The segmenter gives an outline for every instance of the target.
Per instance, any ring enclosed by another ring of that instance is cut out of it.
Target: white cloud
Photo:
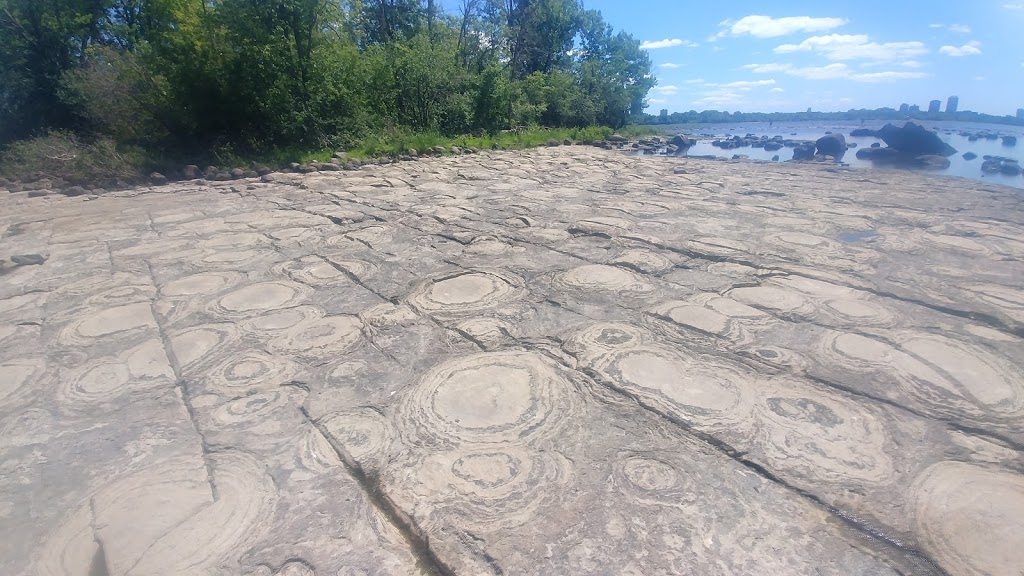
[[[840,63],[835,63],[820,67],[794,67],[790,65],[783,71],[787,74],[807,79],[821,80],[822,79],[836,79],[848,77],[850,73],[848,65]]]
[[[651,98],[653,99],[648,99],[648,103],[651,104],[666,104],[668,100],[661,99],[657,99]]]
[[[736,105],[740,104],[744,102],[744,98],[743,94],[732,92],[725,90],[719,90],[706,93],[699,99],[693,102],[699,106],[713,106]]]
[[[716,83],[705,83],[703,87],[705,90],[695,102],[696,106],[707,107],[752,105],[744,99],[755,87],[773,86],[776,82],[773,78],[764,80],[744,81],[736,81],[722,84]],[[772,90],[777,92],[782,90]]]
[[[784,64],[770,63],[768,64],[750,64],[741,66],[741,69],[750,70],[756,73],[761,73],[784,72],[793,68],[791,64]]]
[[[692,47],[696,47],[699,45],[692,41],[675,38],[676,39],[667,39],[652,41],[644,41],[640,46],[641,49],[660,49],[681,46]]]
[[[808,38],[799,44],[785,44],[775,47],[774,52],[780,54],[809,51],[818,53],[830,60],[865,60],[884,61],[906,59],[927,54],[928,50],[923,43],[917,41],[882,43],[871,42],[869,37],[865,35],[845,35],[833,34],[824,36],[815,36]]]
[[[1005,4],[1001,6],[1005,9],[1017,11],[1024,11],[1024,4]]]
[[[663,63],[656,65],[660,68],[667,69],[676,69],[681,67],[681,65],[674,63]]]
[[[771,89],[770,88],[769,92],[776,93],[781,93],[785,92],[785,90],[779,87],[775,87]]]
[[[768,64],[750,64],[741,67],[757,73],[782,72],[789,75],[812,80],[845,79],[860,82],[866,82],[870,83],[893,80],[922,78],[927,77],[928,73],[900,71],[889,71],[869,73],[854,73],[846,63],[834,63],[819,67],[798,67],[788,64],[772,63]]]
[[[739,81],[723,84],[708,84],[713,86],[717,86],[725,88],[734,88],[743,90],[759,86],[768,86],[773,85],[777,82],[773,79],[766,79],[768,80],[748,81]]]
[[[685,80],[684,83],[689,84],[702,84],[706,81],[705,80],[701,78],[696,78],[698,79],[693,79]]]
[[[918,79],[927,77],[928,73],[897,71],[886,71],[884,72],[855,74],[850,76],[851,80],[870,83],[906,79]]]
[[[901,66],[908,68],[920,68],[924,65],[920,62],[915,60],[910,60],[900,63]]]
[[[930,24],[928,28],[940,29],[944,28],[953,33],[958,34],[967,34],[971,33],[972,29],[968,25],[960,24],[953,24],[949,25],[941,24]]]
[[[749,15],[737,21],[726,20],[720,23],[724,29],[713,37],[717,39],[730,34],[734,36],[748,35],[760,38],[770,38],[783,36],[798,32],[814,32],[832,29],[847,24],[847,20],[839,18],[816,18],[804,16],[776,18],[760,15]]]
[[[678,91],[678,87],[673,85],[669,85],[665,86],[656,86],[650,90],[658,92],[664,95],[675,95]]]
[[[972,55],[978,55],[982,54],[981,48],[981,43],[977,41],[971,41],[961,47],[949,46],[942,46],[939,50],[940,53],[953,57],[960,57]]]

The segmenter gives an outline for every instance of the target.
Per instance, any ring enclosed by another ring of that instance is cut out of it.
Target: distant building
[[[1016,112],[1016,118],[1020,120],[1024,120],[1024,108],[1018,108]]]
[[[945,112],[948,113],[953,113],[957,112],[958,104],[958,96],[950,96],[947,100]]]
[[[929,102],[928,113],[936,113],[940,112],[941,106],[941,100],[933,100]]]
[[[905,103],[904,103],[900,105],[899,110],[900,113],[905,113],[909,112],[910,106],[909,104]]]
[[[909,108],[908,112],[913,113],[919,113],[921,108],[917,105],[911,105]]]
[[[812,108],[810,107],[807,108],[807,113],[811,113],[812,112]]]
[[[660,112],[660,118],[663,120],[667,120],[668,116],[668,110],[666,109],[661,109]]]

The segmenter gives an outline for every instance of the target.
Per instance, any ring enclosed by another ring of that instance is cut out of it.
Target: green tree
[[[632,118],[639,117],[646,105],[645,98],[650,89],[656,85],[656,80],[651,73],[651,61],[646,51],[641,49],[639,40],[624,32],[614,33],[598,11],[586,11],[581,30],[581,45],[579,67],[580,80],[584,93],[592,95],[591,109],[598,113],[593,122],[618,128],[624,125]]]
[[[0,142],[27,136],[47,127],[74,127],[76,118],[75,111],[60,99],[61,79],[64,73],[85,61],[89,47],[102,40],[101,24],[110,5],[106,0],[0,0],[0,106]]]
[[[189,154],[194,151],[227,150],[239,153],[283,147],[325,148],[352,143],[379,132],[436,131],[448,134],[500,130],[526,124],[579,127],[597,124],[620,126],[641,114],[646,93],[654,83],[647,55],[631,35],[614,32],[597,11],[583,11],[579,0],[463,0],[458,14],[446,14],[436,0],[0,0],[0,144],[53,130],[69,130],[60,137],[77,149],[104,138],[105,145],[143,146],[153,155]]]

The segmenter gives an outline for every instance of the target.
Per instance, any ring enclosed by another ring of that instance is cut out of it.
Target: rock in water
[[[687,149],[691,147],[696,144],[696,140],[688,138],[684,135],[676,135],[670,140],[669,144],[676,146],[679,149]]]
[[[878,147],[871,147],[869,148],[862,148],[857,151],[856,156],[858,159],[867,160],[877,163],[887,163],[894,164],[906,160],[906,155],[896,149],[889,147],[884,148]]]
[[[938,155],[923,155],[915,158],[913,162],[913,166],[924,169],[933,170],[941,170],[949,168],[951,163],[947,157]]]
[[[1002,142],[1004,146],[1015,146],[1017,143],[1017,136],[1002,136]]]
[[[821,137],[814,143],[817,150],[817,154],[832,156],[840,160],[846,152],[847,148],[845,137],[841,134],[831,134]]]
[[[977,158],[977,154],[969,151],[969,152],[964,153],[962,156],[964,160],[973,160]]]
[[[926,155],[932,155],[951,156],[958,151],[941,140],[938,135],[913,122],[908,122],[901,128],[887,123],[876,135],[889,146],[909,156],[914,157]]]
[[[802,145],[794,148],[793,153],[793,160],[814,160],[815,150],[814,145]]]
[[[877,132],[873,130],[862,128],[851,130],[850,135],[852,137],[877,137]]]

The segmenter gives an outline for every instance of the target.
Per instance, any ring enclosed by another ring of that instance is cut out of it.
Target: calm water
[[[959,176],[987,182],[995,182],[1024,189],[1024,176],[990,175],[981,172],[982,156],[993,155],[1014,158],[1024,165],[1024,128],[1016,126],[953,122],[933,122],[919,121],[928,129],[937,129],[940,137],[959,151],[951,159],[950,169],[931,173]],[[757,136],[766,135],[770,138],[779,135],[787,139],[817,140],[828,131],[844,134],[848,143],[855,142],[860,147],[868,147],[874,142],[885,143],[875,138],[849,136],[850,131],[856,128],[879,129],[885,124],[884,120],[848,123],[806,122],[775,123],[771,126],[767,123],[714,124],[708,125],[666,125],[662,127],[669,134],[683,133],[693,135],[708,134],[720,137],[742,136],[749,133]],[[777,153],[782,161],[792,159],[792,148],[770,151],[748,147],[725,150],[711,146],[711,139],[698,139],[698,143],[689,149],[689,156],[708,155],[731,158],[733,154],[742,154],[758,160],[769,160]],[[1002,135],[1017,135],[1019,142],[1015,147],[1003,146],[1001,140],[980,139],[972,143],[958,132],[962,131],[973,133],[990,132]],[[856,149],[851,149],[842,160],[854,167],[872,168],[872,162],[855,158]],[[969,151],[976,153],[978,158],[970,161],[964,160],[961,155]]]

